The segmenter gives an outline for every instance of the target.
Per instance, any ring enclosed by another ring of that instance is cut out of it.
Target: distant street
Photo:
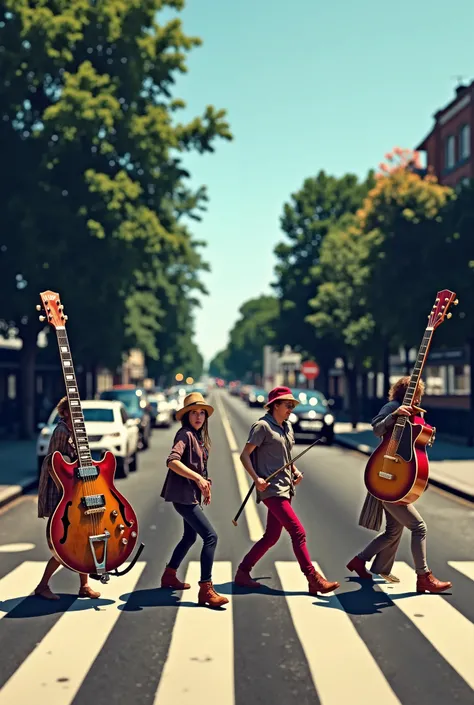
[[[356,526],[365,491],[362,478],[366,456],[338,447],[316,446],[297,465],[305,473],[294,502],[306,528],[311,558],[328,578],[340,581],[342,587],[333,595],[311,598],[285,534],[252,573],[267,586],[256,594],[232,586],[232,579],[240,559],[263,531],[265,511],[251,499],[236,528],[231,522],[250,484],[237,456],[246,441],[249,425],[263,413],[222,391],[214,391],[211,398],[217,409],[210,422],[212,445],[209,470],[213,481],[212,504],[207,510],[219,534],[214,575],[215,588],[231,600],[221,612],[196,607],[200,545],[197,541],[179,575],[193,584],[183,595],[159,589],[160,577],[171,550],[181,534],[181,524],[172,508],[159,497],[166,471],[165,463],[177,426],[153,431],[150,449],[140,454],[137,472],[116,483],[137,511],[145,549],[137,566],[124,578],[112,578],[108,585],[90,582],[103,593],[99,601],[77,600],[78,576],[62,569],[50,584],[62,598],[53,604],[30,596],[49,556],[45,536],[46,521],[37,519],[34,492],[0,510],[0,705],[188,705],[318,705],[452,705],[472,705],[474,698],[474,505],[430,487],[417,504],[428,525],[428,564],[438,578],[453,581],[452,595],[416,595],[408,531],[404,536],[393,572],[402,579],[398,585],[358,580],[344,566],[375,534]],[[305,447],[297,444],[295,454]]]

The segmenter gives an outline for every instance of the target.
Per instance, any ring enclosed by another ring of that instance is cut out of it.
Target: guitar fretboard
[[[403,399],[403,405],[411,406],[420,379],[423,368],[425,364],[428,351],[433,333],[433,327],[428,327],[425,331],[417,356],[415,365],[411,374],[410,381]],[[400,440],[402,436],[406,423],[408,417],[404,416],[398,417],[391,436],[390,442],[387,449],[387,453],[392,456],[396,454]]]
[[[92,460],[86,431],[84,418],[72,360],[68,338],[65,329],[56,329],[61,362],[62,366],[69,405],[74,438],[79,459],[79,467],[92,466]]]

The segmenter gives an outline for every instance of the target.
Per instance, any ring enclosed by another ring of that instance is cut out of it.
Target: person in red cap
[[[258,588],[262,585],[251,578],[250,573],[255,565],[279,539],[283,528],[287,530],[291,538],[294,552],[303,573],[308,579],[309,594],[327,593],[336,589],[340,586],[338,582],[328,581],[314,569],[306,544],[306,532],[292,506],[292,498],[295,493],[295,486],[301,482],[302,473],[292,464],[268,482],[264,479],[291,460],[291,450],[295,442],[292,426],[288,419],[293,409],[299,403],[288,387],[276,387],[269,393],[266,405],[267,413],[252,425],[246,444],[240,456],[241,462],[255,483],[257,491],[257,502],[263,501],[268,510],[266,527],[264,535],[251,549],[240,563],[234,580],[235,584],[242,587]]]

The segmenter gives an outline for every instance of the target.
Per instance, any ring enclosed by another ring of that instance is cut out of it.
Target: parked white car
[[[129,471],[136,471],[139,429],[135,419],[128,418],[124,405],[119,401],[87,400],[81,402],[92,458],[99,461],[107,450],[111,451],[115,456],[117,465],[116,477],[126,477]],[[39,424],[40,432],[37,442],[37,451],[38,473],[48,450],[49,441],[53,431],[59,420],[56,409],[51,412],[47,425]]]
[[[148,393],[148,400],[151,407],[152,425],[155,427],[162,427],[169,428],[173,421],[173,410],[172,406],[164,393],[159,392],[157,393]]]

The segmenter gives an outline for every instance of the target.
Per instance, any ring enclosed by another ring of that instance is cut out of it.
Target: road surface
[[[200,543],[195,544],[179,574],[193,586],[182,594],[158,589],[163,568],[182,531],[179,517],[159,496],[165,473],[165,460],[177,428],[154,431],[150,450],[140,454],[138,472],[116,483],[133,505],[140,519],[140,538],[146,545],[138,565],[128,575],[99,586],[103,596],[97,601],[77,599],[78,578],[62,569],[50,584],[62,599],[52,604],[30,596],[49,556],[44,534],[45,522],[36,518],[36,497],[32,493],[0,511],[0,705],[113,705],[264,705],[315,705],[372,704],[383,705],[473,705],[474,694],[474,507],[431,487],[417,504],[428,525],[428,562],[436,577],[453,581],[452,594],[416,596],[408,534],[403,538],[394,571],[403,581],[398,585],[360,581],[344,565],[374,534],[356,525],[365,492],[361,479],[366,457],[334,446],[313,448],[297,465],[306,475],[297,490],[295,506],[305,525],[312,559],[326,576],[342,583],[335,595],[310,597],[286,534],[252,572],[267,586],[256,594],[232,586],[232,579],[239,561],[262,530],[264,511],[252,498],[236,529],[231,522],[249,485],[238,458],[252,421],[264,413],[221,391],[212,394],[217,409],[210,423],[212,442],[210,473],[213,480],[213,502],[207,511],[219,534],[214,573],[215,588],[231,600],[223,611],[196,607]]]

